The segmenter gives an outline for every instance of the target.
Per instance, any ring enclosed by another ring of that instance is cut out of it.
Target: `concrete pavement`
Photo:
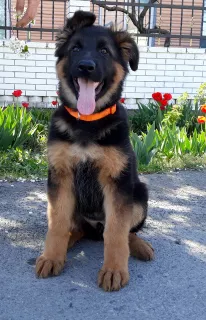
[[[36,279],[34,273],[34,260],[42,250],[46,231],[46,207],[45,182],[0,182],[0,320],[100,320],[125,320],[129,319],[146,320],[206,320],[206,171],[185,171],[165,174],[155,174],[142,176],[142,180],[146,181],[150,188],[150,203],[149,216],[146,226],[140,234],[145,239],[149,240],[155,248],[155,260],[147,263],[130,258],[130,282],[125,288],[118,292],[106,293],[96,286],[97,274],[103,262],[103,244],[99,242],[85,241],[78,243],[68,254],[68,261],[63,273],[58,277],[41,280]]]

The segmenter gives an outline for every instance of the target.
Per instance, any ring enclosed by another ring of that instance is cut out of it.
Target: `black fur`
[[[74,171],[74,184],[75,188],[76,206],[76,212],[77,212],[87,218],[95,220],[104,220],[103,203],[103,195],[97,179],[98,177],[98,171],[90,161],[83,163],[80,162],[77,166]]]
[[[139,57],[137,46],[128,34],[124,32],[117,32],[98,26],[93,26],[96,17],[90,13],[77,12],[73,18],[69,19],[63,31],[58,35],[57,39],[56,56],[58,57],[57,64],[57,68],[62,59],[66,59],[63,70],[67,87],[71,90],[73,97],[68,95],[65,88],[62,84],[62,79],[60,79],[60,97],[62,101],[62,105],[57,109],[53,116],[49,136],[48,144],[55,141],[64,141],[77,144],[85,148],[92,144],[96,144],[103,147],[115,147],[128,157],[128,165],[114,181],[119,191],[122,195],[126,196],[128,203],[139,203],[144,209],[144,217],[142,221],[139,225],[132,228],[132,232],[137,231],[143,224],[147,214],[147,207],[148,195],[146,186],[138,179],[137,170],[136,159],[130,143],[129,134],[129,128],[127,118],[127,114],[123,106],[118,102],[121,97],[123,82],[128,71],[128,62],[133,70],[137,69]],[[97,179],[98,175],[98,170],[90,160],[86,162],[78,164],[74,169],[74,189],[76,200],[76,213],[81,221],[84,231],[90,236],[94,233],[94,238],[102,238],[103,230],[103,226],[101,223],[96,225],[96,230],[87,223],[83,218],[84,217],[94,220],[104,220],[103,199],[103,193]],[[96,97],[96,103],[106,96],[108,91],[114,84],[117,71],[115,66],[116,62],[123,71],[123,76],[118,81],[116,89],[112,94],[108,101],[104,99],[101,105],[96,108],[95,113],[116,103],[117,111],[113,114],[96,121],[89,122],[78,120],[69,114],[64,107],[66,105],[76,110],[76,105],[74,101],[78,96],[73,79],[80,77],[86,78],[98,82],[104,81],[103,88]],[[80,60],[88,58],[95,62],[96,68],[92,74],[80,71],[77,67]],[[56,125],[57,118],[62,120],[67,127],[63,133]],[[54,192],[55,187],[55,183],[51,181],[51,176],[49,173],[48,188]],[[101,50],[105,48],[108,50],[108,54],[102,54]],[[75,46],[79,46],[80,50],[76,52]]]

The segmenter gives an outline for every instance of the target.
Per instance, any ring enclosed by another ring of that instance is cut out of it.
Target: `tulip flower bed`
[[[146,105],[139,103],[139,109],[132,114],[129,118],[131,131],[130,134],[131,142],[137,158],[137,166],[140,172],[153,172],[187,168],[203,168],[206,164],[206,83],[199,88],[193,104],[187,93],[183,94],[174,104],[171,93],[164,93],[156,92],[152,94],[150,102]],[[53,111],[45,109],[36,109],[31,107],[28,102],[19,103],[18,99],[23,94],[21,90],[15,90],[13,94],[15,101],[15,105],[8,106],[5,108],[0,108],[0,178],[43,178],[47,176],[46,144],[49,122]],[[51,102],[51,106],[58,106],[58,99]],[[121,98],[121,103],[126,103],[125,99]]]
[[[172,95],[167,93],[163,94],[159,92],[152,94],[152,101],[146,105],[139,103],[139,108],[130,118],[131,136],[131,140],[137,159],[140,171],[147,172],[151,172],[192,167],[202,167],[206,165],[206,84],[202,84],[198,90],[193,103],[189,98],[187,92],[181,96],[177,100],[176,104],[172,102]]]

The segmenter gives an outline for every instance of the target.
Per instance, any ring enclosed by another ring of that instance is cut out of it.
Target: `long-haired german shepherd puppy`
[[[57,36],[56,51],[57,62],[56,67],[59,80],[59,92],[62,104],[56,111],[52,118],[48,142],[48,160],[49,164],[48,179],[48,232],[46,237],[44,253],[36,260],[36,272],[37,276],[44,278],[50,275],[58,275],[63,269],[68,249],[77,241],[84,237],[104,239],[104,263],[98,275],[98,285],[107,291],[117,290],[126,285],[129,279],[128,266],[129,254],[145,261],[153,259],[153,250],[150,244],[135,235],[143,224],[147,215],[148,192],[146,187],[139,179],[137,175],[136,159],[130,143],[127,116],[124,107],[119,103],[124,80],[128,72],[128,63],[134,72],[138,66],[139,53],[136,44],[129,34],[123,31],[119,32],[100,26],[93,25],[96,17],[93,13],[78,11],[67,22],[64,28]]]

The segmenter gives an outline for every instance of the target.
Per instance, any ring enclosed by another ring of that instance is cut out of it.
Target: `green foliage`
[[[176,124],[182,115],[182,113],[181,109],[178,105],[174,105],[166,114],[165,112],[165,115],[162,121],[162,125],[167,126],[173,126],[171,125]]]
[[[28,111],[31,114],[32,120],[34,124],[37,123],[40,125],[44,126],[44,129],[47,130],[53,113],[55,111],[52,109],[43,109],[33,108],[29,108]]]
[[[37,125],[38,129],[33,136],[32,139],[30,139],[26,145],[26,148],[38,151],[38,152],[45,149],[47,140],[48,132],[48,130],[51,118],[54,111],[53,109],[44,109],[43,109],[32,108],[27,110],[30,114],[32,118],[32,125]]]
[[[197,122],[197,118],[200,114],[200,102],[196,95],[194,102],[190,99],[188,93],[183,93],[177,100],[177,105],[181,112],[181,115],[177,122],[177,126],[182,127],[180,128],[185,127],[187,130],[188,135],[191,135],[195,129],[199,132],[201,131],[201,128]]]
[[[165,159],[169,161],[173,158],[181,157],[186,154],[190,154],[194,156],[199,156],[203,155],[206,151],[206,136],[204,130],[199,133],[195,130],[192,136],[188,136],[186,128],[181,128],[177,127],[174,122],[171,126],[167,125],[163,125],[159,130],[155,129],[155,124],[151,125],[148,125],[148,133],[140,136],[134,133],[131,133],[131,142],[137,158],[138,164],[143,165],[147,165],[151,161],[154,156],[160,159]]]
[[[206,152],[206,137],[204,132],[199,133],[195,130],[192,136],[188,137],[187,133],[186,128],[178,128],[174,123],[172,127],[162,127],[161,131],[156,130],[156,145],[158,149],[158,155],[165,157],[169,160],[174,157],[181,156],[185,154],[189,153],[195,156],[201,155]]]
[[[204,84],[201,84],[197,91],[197,93],[194,100],[195,102],[195,104],[205,104],[206,102],[206,83],[202,83]]]
[[[154,156],[155,152],[154,145],[155,147],[155,123],[153,123],[153,124],[148,131],[148,133],[146,134],[142,134],[142,136],[138,136],[136,133],[132,132],[130,134],[130,138],[135,154],[136,154],[138,163],[145,164],[149,164],[150,161],[153,156]]]
[[[17,177],[29,178],[46,177],[47,173],[46,146],[48,131],[48,127],[53,110],[46,110],[31,108],[27,109],[19,106],[15,107],[11,105],[6,108],[0,108],[0,178],[19,178]]]
[[[18,146],[22,146],[30,140],[37,130],[38,126],[37,124],[31,125],[32,118],[30,114],[26,112],[26,109],[20,107],[8,106],[6,109],[0,108],[0,150],[6,150],[11,147],[15,148]]]
[[[158,129],[163,118],[163,114],[159,108],[156,103],[149,102],[147,106],[141,103],[138,103],[138,110],[135,110],[133,114],[129,116],[129,120],[131,131],[132,131],[138,134],[141,134],[141,132],[146,132],[147,130],[147,125],[149,124],[153,124],[154,121]]]
[[[13,106],[9,106],[6,108],[0,108],[0,150],[6,150],[9,148],[23,147],[27,149],[31,149],[38,152],[45,149],[48,133],[48,128],[49,124],[53,111],[53,110],[31,108],[27,109],[19,106],[15,107]]]
[[[13,148],[6,151],[0,151],[0,178],[10,178],[12,179],[21,177],[24,178],[37,178],[42,177],[40,178],[46,177],[47,173],[47,162],[46,158],[45,153],[40,154],[34,153],[30,150],[25,150],[18,148]]]

